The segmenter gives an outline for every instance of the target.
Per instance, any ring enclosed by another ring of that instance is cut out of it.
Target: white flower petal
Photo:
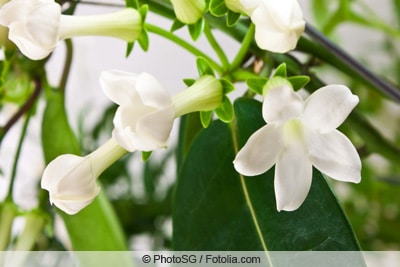
[[[251,135],[247,142],[237,154],[233,163],[236,170],[240,173],[247,176],[253,176],[261,174],[265,172],[275,164],[277,157],[281,150],[283,145],[282,134],[282,128],[272,124],[268,124],[261,128]]]
[[[311,186],[312,180],[312,166],[308,158],[304,147],[300,142],[295,145],[293,144],[290,146],[286,147],[282,154],[278,158],[275,169],[275,177],[274,184],[277,208],[278,211],[284,210],[289,211],[296,210],[305,200]]]
[[[172,128],[174,117],[174,110],[171,105],[170,107],[164,108],[148,114],[140,119],[137,124],[137,132],[142,136],[153,139],[153,144],[145,149],[141,149],[145,151],[149,151],[161,148],[165,146],[169,138],[170,133]]]
[[[172,105],[171,97],[159,81],[153,76],[147,73],[141,73],[138,77],[136,87],[137,92],[141,98],[144,105],[149,106],[156,108],[163,108]]]
[[[247,15],[251,16],[251,13],[257,8],[261,1],[259,0],[240,0],[240,2],[246,11]]]
[[[317,132],[312,133],[309,135],[308,142],[310,160],[313,165],[322,172],[334,179],[341,181],[358,183],[361,179],[361,160],[355,148],[349,139],[339,131],[335,130],[325,134],[321,134]]]
[[[304,112],[302,115],[302,120],[308,127],[316,129],[324,133],[334,130],[343,122],[358,103],[359,101],[358,97],[352,94],[350,90],[346,86],[340,85],[329,85],[319,89],[306,99],[305,104]]]
[[[68,214],[75,214],[92,202],[99,192],[101,190],[96,183],[96,177],[93,176],[92,167],[92,163],[89,157],[80,157],[75,155],[65,154],[67,155],[62,155],[53,160],[45,169],[41,182],[41,187],[49,191],[50,198],[50,202],[54,204]]]
[[[116,70],[111,70],[109,71],[103,71],[100,76],[100,83],[103,90],[107,97],[115,103],[119,105],[129,105],[134,104],[141,103],[140,97],[135,89],[139,74],[132,73]]]
[[[45,47],[54,49],[58,41],[58,32],[59,24],[61,13],[61,7],[53,1],[53,4],[48,4],[39,6],[35,8],[27,19],[26,26],[29,33],[36,42],[41,45]]]
[[[251,19],[256,27],[256,31],[255,38],[258,46],[263,49],[278,53],[285,53],[295,48],[298,40],[305,29],[305,22],[303,18],[302,12],[296,0],[282,0],[278,1],[272,0],[263,0],[251,14]]]
[[[289,86],[284,85],[270,89],[265,96],[262,108],[263,116],[264,120],[268,123],[282,123],[301,114],[303,110],[303,100],[300,95],[293,91],[293,89]]]

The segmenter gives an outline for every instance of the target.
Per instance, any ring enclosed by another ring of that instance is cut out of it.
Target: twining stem
[[[221,61],[222,65],[225,69],[228,69],[229,65],[230,65],[227,57],[225,53],[217,41],[212,33],[211,29],[207,21],[205,24],[204,31],[204,33],[211,46],[214,50],[218,56]]]
[[[243,62],[243,60],[248,52],[249,52],[249,48],[253,40],[255,30],[255,26],[252,22],[252,24],[250,24],[249,28],[245,36],[244,37],[242,44],[236,56],[231,64],[230,69],[230,70],[234,70],[238,68]]]
[[[36,101],[40,95],[40,93],[42,89],[41,78],[35,78],[34,83],[35,81],[35,86],[34,91],[27,101],[23,104],[19,110],[10,118],[2,128],[0,128],[0,144],[7,133],[18,120],[36,103]]]
[[[65,42],[66,48],[66,57],[63,70],[62,75],[59,86],[59,89],[62,94],[65,94],[65,90],[71,67],[72,63],[73,53],[73,47],[71,39],[67,39],[63,42]]]
[[[396,101],[400,103],[400,90],[391,84],[380,78],[370,71],[357,61],[344,51],[338,47],[323,35],[307,23],[305,32],[312,38],[325,48],[329,50],[332,54],[354,71],[363,79],[367,81],[386,95]]]
[[[7,198],[12,200],[12,196],[14,185],[15,178],[17,173],[17,170],[19,159],[21,152],[23,143],[25,139],[26,134],[30,119],[31,115],[29,111],[28,111],[24,122],[22,130],[17,149],[15,156],[14,163],[13,162],[11,177],[9,186],[6,199]]]
[[[202,57],[207,60],[211,67],[219,73],[222,73],[223,71],[222,67],[216,62],[206,54],[183,39],[175,35],[170,32],[163,29],[157,26],[151,24],[145,23],[145,27],[148,31],[161,36],[175,43],[194,55],[198,57]]]

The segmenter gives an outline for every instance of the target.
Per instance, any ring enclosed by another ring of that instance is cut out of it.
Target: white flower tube
[[[228,1],[236,3],[231,5],[238,10],[242,9],[242,11],[249,15],[252,21],[255,25],[255,39],[258,46],[262,49],[278,53],[285,53],[295,48],[299,39],[305,28],[305,21],[300,7],[297,0],[240,0],[242,7],[234,0],[230,0]]]
[[[234,161],[234,167],[240,173],[247,176],[258,175],[265,172],[275,164],[275,192],[278,210],[285,210],[289,211],[297,209],[304,201],[310,189],[312,178],[312,165],[335,180],[358,183],[361,179],[361,163],[358,153],[348,138],[336,129],[346,118],[359,101],[357,96],[353,95],[348,88],[342,85],[328,85],[316,91],[304,101],[298,93],[294,92],[289,82],[280,78],[274,78],[269,84],[274,86],[267,89],[263,104],[263,117],[267,124],[252,135],[244,146],[238,153]]]
[[[206,9],[206,4],[204,0],[171,0],[174,10],[176,17],[182,22],[186,24],[192,24],[197,22],[203,15]]]
[[[135,41],[140,35],[142,31],[142,21],[140,13],[136,10],[131,8],[127,8],[120,11],[108,14],[85,16],[75,16],[61,15],[61,6],[52,0],[11,0],[0,9],[0,24],[9,27],[9,39],[15,43],[24,55],[34,60],[43,59],[53,51],[57,45],[58,41],[75,36],[89,35],[106,36],[119,38],[129,42]]]
[[[50,202],[55,205],[66,213],[71,215],[75,214],[91,203],[98,194],[100,189],[96,182],[99,175],[113,163],[128,152],[122,148],[111,138],[109,141],[90,154],[84,157],[68,154],[61,155],[52,161],[45,169],[41,182],[41,187],[49,191],[50,197]]]

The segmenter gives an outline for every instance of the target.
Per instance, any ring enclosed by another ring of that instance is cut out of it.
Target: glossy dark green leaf
[[[257,177],[242,177],[234,170],[232,162],[235,156],[235,146],[241,147],[252,133],[264,125],[261,113],[261,103],[250,99],[240,99],[235,102],[235,110],[237,125],[233,135],[231,127],[219,121],[215,122],[198,134],[191,147],[182,165],[176,186],[173,218],[174,250],[250,250],[254,251],[269,250],[359,250],[358,244],[348,221],[340,205],[322,175],[314,169],[312,187],[306,200],[298,210],[291,212],[277,212],[276,207],[273,183],[274,168]]]
[[[104,193],[100,193],[98,197],[87,207],[75,215],[68,215],[61,211],[57,210],[62,217],[64,221],[74,250],[86,250],[99,251],[110,250],[114,251],[123,250],[127,250],[126,242],[121,228],[107,198]],[[48,163],[59,155],[68,153],[80,155],[80,146],[69,124],[66,112],[64,108],[63,97],[59,92],[53,92],[47,99],[47,105],[44,111],[42,129],[42,142],[45,161]],[[126,259],[121,259],[121,264],[124,264]]]

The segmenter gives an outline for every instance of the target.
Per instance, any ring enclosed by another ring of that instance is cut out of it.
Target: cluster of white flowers
[[[358,98],[352,94],[348,88],[338,85],[327,86],[317,91],[304,101],[284,78],[273,78],[266,86],[262,112],[266,125],[253,134],[234,160],[234,166],[239,173],[249,176],[261,174],[276,164],[275,179],[275,190],[278,210],[296,210],[305,199],[311,185],[312,165],[333,178],[343,181],[359,182],[361,165],[357,152],[349,140],[335,128],[341,124],[358,102]],[[130,151],[150,151],[166,147],[175,117],[195,111],[212,110],[222,104],[223,90],[221,83],[213,76],[205,75],[185,91],[172,98],[164,88],[152,75],[145,73],[135,74],[114,70],[104,72],[100,78],[100,83],[106,95],[119,106],[114,118],[114,129],[111,139],[95,151],[84,157],[73,155],[61,155],[49,164],[44,172],[41,185],[50,192],[50,201],[68,214],[75,214],[92,202],[100,190],[96,182],[97,177],[114,162]],[[82,35],[102,35],[116,37],[132,43],[142,34],[143,23],[140,13],[131,7],[114,13],[84,17],[61,15],[61,6],[52,0],[12,0],[0,9],[0,24],[9,27],[9,39],[13,41],[24,55],[35,60],[45,58],[54,50],[59,40]],[[305,27],[305,22],[299,5],[296,0],[225,0],[226,6],[233,11],[247,14],[255,25],[255,39],[259,47],[273,52],[284,53],[294,49]],[[206,0],[171,0],[176,16],[182,22],[188,24],[196,23],[205,13]]]

